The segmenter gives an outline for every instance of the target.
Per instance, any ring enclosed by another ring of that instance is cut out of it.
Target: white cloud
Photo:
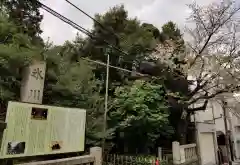
[[[90,0],[85,1],[79,0],[69,0],[73,3],[86,12],[92,16],[97,13],[102,13],[106,12],[109,8],[123,3],[129,14],[130,17],[136,17],[142,21],[154,24],[156,26],[159,28],[165,23],[170,20],[176,22],[180,28],[184,27],[185,23],[185,19],[189,16],[189,11],[186,5],[192,2],[192,0],[136,0],[100,0],[102,1]],[[44,32],[42,37],[47,40],[48,36],[56,44],[62,44],[66,40],[72,40],[76,34],[76,30],[62,21],[46,12],[47,11],[42,11],[44,15],[44,19],[42,25],[41,25]],[[92,25],[92,20],[87,17],[71,6],[64,0],[41,0],[41,2],[48,6],[80,25],[86,28],[90,29]],[[197,0],[197,4],[207,4],[211,2],[211,0]]]

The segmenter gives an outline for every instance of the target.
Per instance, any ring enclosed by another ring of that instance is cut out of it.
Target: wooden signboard
[[[45,155],[51,154],[64,153],[84,151],[85,132],[86,112],[85,110],[74,108],[68,108],[51,106],[32,104],[16,102],[9,102],[8,107],[6,119],[7,126],[5,130],[4,130],[0,154],[0,158],[8,158],[28,156]]]

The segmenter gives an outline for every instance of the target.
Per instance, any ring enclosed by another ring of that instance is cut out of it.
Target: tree
[[[162,26],[162,30],[161,32],[160,39],[162,38],[164,43],[164,41],[171,41],[171,44],[174,44],[174,52],[172,53],[176,54],[183,53],[185,50],[185,43],[183,38],[183,34],[181,34],[180,30],[177,26],[176,24],[171,21],[168,22]]]
[[[31,51],[31,55],[20,57],[13,62],[20,63],[18,68],[20,69],[29,63],[34,58],[39,58],[47,61],[47,65],[46,82],[44,92],[45,96],[43,100],[44,104],[49,104],[83,108],[87,109],[87,138],[87,144],[98,142],[102,137],[106,137],[111,140],[115,134],[119,133],[119,130],[123,130],[129,138],[125,139],[130,142],[132,137],[129,131],[131,129],[113,122],[109,128],[106,134],[98,133],[101,128],[103,112],[103,92],[105,87],[103,79],[105,72],[105,67],[91,64],[82,61],[78,56],[84,56],[96,60],[106,62],[106,49],[110,47],[103,41],[105,40],[118,48],[122,49],[125,53],[112,49],[110,53],[111,65],[118,66],[127,69],[141,71],[140,67],[141,61],[155,61],[152,57],[152,53],[155,49],[157,44],[162,43],[165,48],[169,40],[175,44],[182,40],[181,35],[175,24],[171,22],[164,26],[161,33],[157,28],[150,24],[145,23],[141,24],[137,19],[129,19],[127,13],[123,6],[115,7],[103,15],[96,15],[96,19],[108,29],[107,31],[102,29],[99,24],[95,23],[92,31],[93,37],[84,38],[77,36],[75,41],[71,42],[67,42],[61,46],[56,46],[43,49],[39,46],[40,51],[38,52],[33,45],[38,45],[32,40],[41,33],[38,25],[41,19],[38,13],[38,8],[33,1],[14,1],[6,0],[4,3],[9,18],[6,18],[6,25],[1,29],[0,37],[4,40],[5,46],[9,47],[10,50],[22,53]],[[168,92],[168,96],[178,103],[178,100],[182,101],[183,96],[188,90],[185,82],[186,76],[183,72],[180,66],[179,59],[175,57],[169,60],[174,64],[163,62],[157,63],[157,69],[151,70],[149,74],[157,77],[157,80],[140,83],[137,81],[132,85],[132,80],[130,74],[114,69],[110,68],[110,100],[119,100],[114,102],[113,107],[117,112],[125,111],[118,106],[123,99],[130,101],[136,96],[130,94],[125,96],[114,90],[118,86],[122,86],[122,90],[130,91],[136,88],[140,89],[134,93],[144,94],[139,96],[139,100],[149,97],[153,99],[151,106],[145,101],[138,103],[141,113],[135,115],[135,118],[140,120],[133,123],[134,128],[139,129],[138,124],[142,124],[143,130],[148,134],[150,138],[142,138],[141,143],[152,146],[155,140],[159,137],[159,132],[163,137],[165,127],[169,124],[167,121],[169,114],[165,108],[163,113],[157,106],[163,104],[167,106],[171,105],[175,106],[174,103],[169,104],[171,99],[167,99],[164,97]],[[8,90],[15,94],[8,97],[4,95],[3,100],[14,99],[18,99],[18,87],[11,89],[8,85]],[[123,122],[129,120],[128,116],[113,116],[112,121],[117,119]],[[144,124],[142,113],[147,113],[146,109],[150,111],[147,120],[149,127]],[[11,64],[10,55],[5,58],[3,67]],[[20,72],[11,76],[19,81],[12,81],[20,84]],[[156,124],[162,124],[163,127],[155,132],[151,129],[156,128]],[[180,89],[172,84],[182,82],[183,88]],[[126,107],[126,114],[130,114],[134,107]],[[11,84],[12,79],[4,81],[4,84]],[[30,58],[27,62],[23,63],[21,58]],[[155,109],[160,116],[154,116]],[[111,30],[114,35],[107,32]],[[178,48],[173,48],[181,53]],[[163,35],[165,39],[161,41]],[[32,53],[37,56],[32,57]],[[158,121],[158,117],[163,119]],[[21,16],[20,12],[25,14]],[[156,96],[162,96],[157,99]],[[182,106],[179,112],[183,110]],[[20,14],[20,18],[16,15]],[[11,25],[7,22],[11,22]],[[10,38],[8,34],[11,34]]]
[[[95,66],[80,60],[75,60],[75,49],[79,47],[78,43],[74,43],[68,42],[62,46],[55,46],[45,44],[46,46],[45,50],[41,47],[32,46],[31,39],[27,34],[21,33],[14,22],[10,21],[6,13],[1,12],[0,17],[0,73],[1,77],[0,84],[0,98],[1,112],[5,113],[8,101],[11,100],[20,100],[21,70],[27,66],[34,60],[46,60],[47,66],[43,102],[45,104],[62,106],[75,107],[87,109],[87,144],[99,142],[101,137],[98,136],[98,133],[101,129],[102,122],[101,118],[103,114],[103,106],[104,98],[99,93],[100,88],[101,90],[102,85],[100,81],[96,80],[92,71],[95,67]]]
[[[187,139],[186,138],[189,131],[187,131],[190,114],[188,114],[186,119],[181,118],[185,108],[183,102],[187,101],[187,97],[189,93],[189,83],[187,79],[187,63],[185,59],[187,53],[185,47],[184,41],[180,32],[175,23],[169,22],[163,25],[160,37],[160,41],[154,51],[149,57],[153,62],[145,62],[147,61],[141,63],[139,71],[142,73],[150,75],[160,84],[164,84],[166,92],[166,97],[168,104],[170,113],[169,118],[170,125],[174,127],[175,134],[172,140],[177,140],[182,143],[186,143]]]
[[[192,13],[189,20],[191,21],[193,28],[188,28],[188,37],[191,37],[191,41],[187,42],[185,51],[179,55],[179,53],[173,53],[175,49],[170,49],[169,55],[161,61],[169,61],[171,67],[176,71],[177,68],[183,68],[179,70],[185,71],[185,81],[188,74],[188,83],[189,90],[184,89],[188,93],[179,96],[169,97],[171,105],[173,108],[178,110],[178,116],[184,117],[183,113],[186,113],[185,118],[179,120],[178,125],[179,130],[177,130],[181,143],[186,143],[186,133],[190,115],[197,111],[205,110],[209,100],[221,94],[230,92],[230,94],[239,90],[239,77],[238,73],[239,67],[238,57],[239,47],[239,24],[238,26],[239,18],[236,16],[239,12],[240,8],[234,1],[224,1],[220,3],[215,3],[208,6],[199,7],[195,2],[189,6],[192,11]],[[172,60],[172,56],[181,58],[179,65],[175,65],[175,60]],[[188,65],[185,65],[186,61]]]
[[[34,45],[39,45],[43,46],[43,41],[40,35],[42,32],[41,27],[40,29],[40,24],[43,18],[43,17],[40,13],[39,7],[40,9],[40,7],[36,0],[3,0],[3,4],[10,19],[12,21],[16,24],[18,32],[26,34],[30,37],[31,41]]]
[[[238,70],[239,64],[238,60],[239,44],[239,33],[238,26],[239,18],[236,16],[240,9],[237,4],[231,1],[222,1],[224,2],[211,4],[210,6],[199,7],[195,2],[189,6],[192,11],[190,19],[195,27],[187,29],[189,33],[188,33],[192,38],[187,44],[187,49],[184,53],[183,57],[187,60],[187,67],[182,64],[182,68],[187,69],[189,90],[187,95],[183,95],[183,97],[171,97],[171,106],[178,108],[179,116],[183,117],[178,123],[178,133],[180,136],[180,143],[186,143],[186,134],[189,121],[190,115],[197,111],[205,110],[209,100],[223,93],[232,93],[239,90],[239,79]],[[175,69],[178,67],[173,65]],[[177,53],[175,56],[179,56]]]
[[[7,16],[4,12],[0,12],[0,38],[1,42],[0,47],[0,73],[1,77],[0,84],[0,107],[2,112],[6,111],[7,102],[10,100],[19,100],[20,96],[21,73],[21,69],[29,64],[32,60],[37,59],[41,59],[42,57],[40,55],[41,50],[31,44],[30,39],[26,34],[19,33],[14,23],[8,20]],[[11,34],[11,36],[8,35]]]
[[[124,146],[116,146],[119,148],[125,147],[124,151],[126,152],[126,146],[127,148],[128,152],[137,153],[147,153],[149,148],[154,147],[158,138],[164,136],[168,136],[172,134],[173,130],[171,126],[169,126],[168,117],[169,113],[168,109],[168,105],[165,99],[165,91],[163,86],[158,84],[153,84],[149,82],[142,80],[137,80],[132,84],[121,87],[118,87],[115,91],[115,96],[113,106],[109,113],[109,126],[114,126],[117,131],[116,132],[118,145],[120,145],[120,141],[124,141]]]
[[[110,53],[110,64],[116,66],[131,70],[139,65],[140,61],[144,59],[155,47],[157,40],[154,36],[158,34],[158,30],[149,24],[142,24],[136,19],[132,19],[128,18],[128,14],[122,5],[114,7],[104,14],[100,15],[99,13],[95,18],[103,25],[101,27],[98,23],[94,22],[94,24],[92,32],[94,37],[92,38],[89,37],[86,41],[86,43],[81,52],[86,56],[94,60],[98,60],[106,62],[106,49],[110,47],[102,40],[104,40],[118,48],[124,51],[125,53],[112,49]],[[125,73],[110,67],[110,77],[109,79],[111,84],[110,88],[116,88],[113,86],[124,83],[126,79],[128,79],[130,73]],[[96,74],[99,78],[104,77],[105,67],[99,68],[96,72]]]
[[[141,24],[137,19],[129,19],[123,6],[115,7],[103,15],[97,15],[96,18],[108,31],[104,30],[98,23],[94,23],[93,31],[92,31],[97,41],[89,38],[83,47],[81,54],[85,55],[95,60],[106,62],[106,56],[105,56],[107,45],[100,40],[106,39],[105,40],[126,52],[126,54],[113,50],[110,54],[110,64],[114,66],[119,66],[126,69],[135,70],[141,72],[147,68],[141,70],[142,61],[154,61],[152,54],[156,49],[157,44],[161,43],[164,47],[168,47],[168,41],[174,42],[174,52],[171,53],[182,53],[184,49],[184,43],[180,31],[174,23],[170,22],[164,25],[161,32],[155,27],[153,25],[145,23]],[[166,79],[166,83],[169,90],[173,93],[183,91],[183,89],[186,95],[188,91],[187,76],[183,74],[179,66],[180,66],[179,57],[174,56],[174,58],[170,58],[171,62],[178,63],[174,69],[170,69],[169,64],[165,62],[158,65],[157,69],[144,72],[144,74],[148,74],[159,77],[162,79]],[[110,89],[109,93],[111,97],[115,98],[114,89],[117,86],[125,85],[131,78],[130,74],[111,68],[110,69]],[[105,67],[100,67],[95,72],[98,78],[105,77]],[[179,83],[181,80],[184,88],[176,89],[176,85],[172,85],[175,83]],[[161,80],[159,83],[164,84]],[[176,80],[180,77],[180,81]],[[175,77],[173,73],[177,74]],[[176,123],[174,126],[178,127]]]
[[[80,59],[79,57],[75,60],[75,50],[79,45],[71,42],[67,42],[61,46],[55,46],[51,47],[45,52],[45,56],[47,64],[47,69],[45,83],[43,103],[53,105],[79,108],[86,109],[87,113],[86,140],[86,145],[98,145],[103,135],[98,132],[102,132],[102,125],[103,123],[102,118],[104,111],[104,98],[100,93],[102,86],[102,82],[96,79],[93,71],[96,67],[96,66]]]
[[[200,101],[204,102],[201,106],[188,110],[192,112],[205,109],[209,99],[213,98],[220,94],[229,92],[231,93],[239,90],[238,59],[239,45],[240,45],[238,25],[239,18],[235,15],[239,14],[240,9],[239,5],[232,1],[224,1],[220,3],[215,3],[207,7],[200,7],[195,4],[189,5],[193,12],[190,18],[195,24],[195,29],[188,29],[192,38],[191,45],[189,42],[188,45],[191,49],[191,54],[188,61],[190,72],[194,80],[194,86],[188,97],[188,101],[185,106],[188,106],[194,104]]]

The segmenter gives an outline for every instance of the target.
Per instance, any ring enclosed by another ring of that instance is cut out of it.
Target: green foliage
[[[115,90],[115,97],[113,109],[109,111],[110,121],[110,125],[117,126],[118,131],[123,133],[124,135],[123,137],[125,142],[132,145],[137,143],[137,145],[142,147],[154,145],[154,142],[162,135],[169,135],[173,133],[173,131],[169,125],[168,118],[169,114],[167,104],[165,97],[165,93],[164,89],[162,85],[154,84],[141,80],[136,80],[132,85],[128,86],[120,87]],[[135,138],[138,137],[138,139]]]
[[[139,71],[138,67],[143,60],[151,59],[151,55],[158,44],[167,40],[182,41],[181,35],[175,24],[171,23],[164,25],[161,32],[157,28],[150,24],[146,23],[141,24],[139,20],[128,18],[128,14],[123,6],[117,6],[102,15],[96,15],[96,19],[105,27],[108,31],[102,29],[96,22],[91,30],[97,40],[89,38],[82,38],[79,34],[73,42],[66,41],[62,46],[45,45],[45,49],[41,48],[43,44],[39,36],[41,33],[40,24],[42,17],[39,12],[39,7],[34,1],[12,0],[3,0],[6,13],[1,12],[0,21],[0,42],[4,42],[0,47],[0,94],[1,106],[5,108],[8,100],[19,100],[19,96],[21,76],[21,69],[26,66],[34,60],[45,60],[47,64],[43,104],[83,108],[87,110],[87,144],[94,145],[98,145],[100,140],[104,137],[109,141],[113,143],[118,144],[116,140],[123,139],[129,148],[139,148],[141,152],[145,152],[147,147],[153,147],[159,138],[171,136],[174,132],[168,119],[170,114],[168,107],[169,103],[165,92],[170,91],[174,93],[180,91],[172,88],[171,82],[178,82],[179,74],[175,77],[167,65],[163,65],[152,72],[165,81],[156,82],[140,80],[132,81],[132,76],[125,72],[110,68],[109,87],[109,99],[108,128],[105,134],[102,131],[104,108],[104,102],[105,80],[106,68],[102,66],[94,64],[81,60],[80,56],[106,62],[106,49],[110,47],[102,40],[105,40],[126,52],[126,54],[112,49],[110,53],[110,64],[116,66],[131,70],[134,68]],[[112,31],[116,36],[108,32]],[[163,36],[164,40],[160,40]]]
[[[1,74],[0,83],[0,104],[3,111],[6,107],[7,101],[12,100],[19,100],[19,96],[21,75],[21,69],[29,64],[32,60],[41,58],[39,49],[31,45],[30,40],[28,36],[18,32],[15,25],[9,21],[4,13],[0,13],[0,37],[2,44],[0,44],[0,76]]]
[[[127,160],[131,162],[131,164],[136,165],[148,165],[155,164],[156,158],[155,156],[150,156],[152,155],[147,156],[143,155],[138,155],[140,156],[133,157],[132,160]]]
[[[179,53],[183,53],[185,50],[185,44],[181,33],[179,28],[178,28],[176,24],[171,21],[170,21],[168,22],[162,26],[162,30],[159,38],[161,42],[170,41],[168,40],[173,41],[174,45],[174,49],[173,54],[178,55]]]
[[[162,31],[161,33],[165,39],[165,40],[169,40],[169,39],[173,40],[177,40],[182,37],[182,34],[181,34],[179,29],[178,29],[176,24],[171,21],[167,23],[162,26]]]
[[[136,19],[132,19],[128,18],[128,14],[123,6],[117,6],[102,15],[96,15],[96,19],[104,26],[107,31],[103,29],[99,24],[95,23],[94,24],[92,32],[97,39],[97,42],[89,38],[86,41],[85,45],[80,53],[86,56],[91,57],[91,59],[106,62],[106,56],[105,56],[107,45],[102,41],[104,40],[121,49],[128,54],[125,54],[116,50],[112,50],[110,54],[110,64],[115,66],[119,66],[123,68],[132,70],[132,69],[136,63],[136,68],[140,62],[147,57],[152,50],[156,47],[157,40],[154,36],[157,29],[152,26],[148,24],[142,24]],[[129,78],[129,73],[125,73],[112,68],[110,68],[110,88],[115,88],[115,84],[124,84],[125,80]],[[105,69],[103,66],[98,68],[97,76],[104,77]],[[112,33],[108,32],[111,31]]]
[[[73,45],[67,43],[63,46],[56,46],[49,49],[46,53],[47,68],[45,87],[44,94],[44,104],[49,104],[62,106],[83,108],[87,110],[87,127],[86,131],[87,135],[87,144],[95,143],[99,141],[101,137],[98,136],[98,132],[102,130],[102,123],[103,107],[104,97],[100,95],[100,91],[102,87],[102,82],[96,79],[95,78],[92,70],[95,69],[95,66],[81,60],[77,61],[72,61],[72,55],[75,53],[70,51]]]
[[[2,2],[6,10],[7,14],[11,21],[13,21],[17,28],[18,32],[26,34],[29,36],[32,44],[40,46],[43,46],[43,40],[38,36],[43,32],[40,28],[40,23],[43,18],[41,14],[40,15],[39,7],[40,7],[36,2],[36,0],[2,0]]]
[[[98,94],[102,86],[102,82],[96,80],[92,71],[96,67],[85,62],[74,60],[75,52],[73,50],[77,48],[79,42],[73,43],[68,42],[62,46],[55,46],[47,48],[47,51],[42,55],[43,50],[32,45],[32,41],[29,35],[21,33],[14,22],[10,21],[5,13],[1,13],[0,18],[0,40],[5,43],[0,45],[0,73],[1,77],[0,82],[0,92],[1,110],[6,110],[6,105],[9,100],[19,100],[20,96],[21,73],[21,69],[29,64],[34,60],[46,60],[47,64],[47,68],[43,104],[77,107],[87,109],[87,137],[97,137],[97,133],[101,130],[102,120],[99,121],[99,116],[102,116],[103,112],[103,97]],[[95,139],[91,138],[86,140],[93,140],[93,142],[99,141],[99,137]]]

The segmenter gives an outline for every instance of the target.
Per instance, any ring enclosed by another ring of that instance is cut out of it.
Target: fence
[[[198,158],[197,153],[196,144],[190,144],[184,145],[180,145],[179,142],[174,142],[172,143],[173,157],[173,163],[177,165],[180,164],[198,164]]]
[[[90,149],[90,155],[81,156],[68,158],[62,159],[52,160],[42,161],[26,163],[17,164],[20,165],[102,165],[102,152],[101,148],[97,147],[94,147]]]
[[[173,158],[172,149],[164,148],[161,149],[161,155],[160,153],[159,158],[166,162],[168,163],[166,164],[173,164]]]
[[[154,156],[129,156],[113,154],[108,154],[102,161],[102,149],[99,147],[94,147],[90,149],[90,155],[61,159],[53,160],[42,161],[17,164],[20,165],[85,165],[83,164],[90,165],[123,165],[154,165],[159,164],[164,165],[168,165],[172,164],[176,165],[185,164],[183,165],[190,164],[198,164],[198,158],[196,150],[196,144],[194,144],[180,145],[179,142],[173,142],[172,145],[172,152],[173,162],[169,161],[169,157],[167,156],[161,155],[163,156],[159,159],[158,157]],[[157,161],[158,163],[155,162]]]
[[[164,165],[169,164],[168,159],[166,156],[163,156],[160,160],[158,157],[152,156],[139,156],[141,155],[135,156],[124,155],[112,154],[108,154],[110,155],[106,155],[105,159],[104,157],[104,161],[103,165],[156,165],[156,161],[158,161],[158,164]]]

